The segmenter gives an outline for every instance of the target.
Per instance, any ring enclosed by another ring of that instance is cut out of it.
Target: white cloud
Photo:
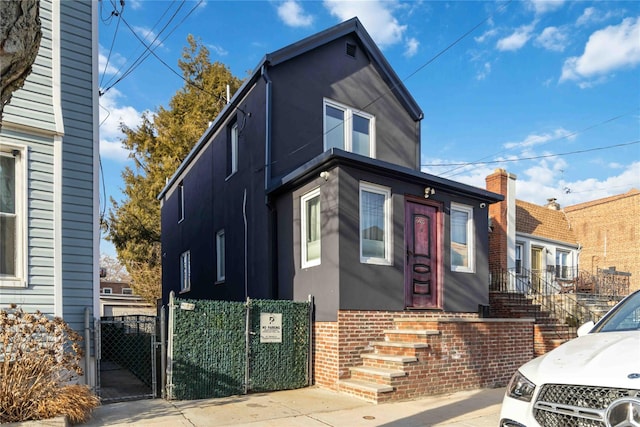
[[[508,142],[502,145],[507,149],[522,148],[528,148],[541,145],[551,141],[555,141],[566,138],[570,140],[575,138],[574,132],[572,132],[562,128],[559,128],[551,132],[539,134],[529,134],[524,140],[515,142]]]
[[[293,27],[307,27],[312,25],[313,21],[313,16],[306,14],[298,1],[294,0],[286,0],[278,6],[277,11],[279,18],[287,25]]]
[[[418,40],[414,38],[409,38],[406,42],[406,49],[404,53],[405,57],[413,57],[417,52],[420,44]]]
[[[568,35],[564,29],[552,26],[545,28],[542,32],[536,39],[536,44],[548,50],[560,52],[564,51],[564,50],[569,39]]]
[[[219,45],[215,45],[209,44],[211,45],[207,45],[208,49],[209,49],[213,52],[219,56],[227,56],[229,52],[221,46]]]
[[[379,0],[350,2],[351,1],[331,0],[325,0],[324,5],[332,15],[343,21],[357,16],[376,43],[383,48],[395,44],[402,42],[408,25],[401,25],[397,19],[393,16],[392,9],[398,4],[394,1],[383,1]]]
[[[103,157],[123,162],[128,159],[129,151],[122,147],[120,141],[124,136],[120,129],[122,122],[129,127],[133,128],[139,125],[141,121],[141,113],[131,106],[125,106],[119,105],[119,100],[124,97],[117,89],[112,88],[100,98],[100,126],[99,130],[100,134],[100,153]]]
[[[496,45],[497,49],[501,51],[514,51],[518,50],[524,46],[532,36],[533,31],[537,22],[535,21],[528,25],[524,25],[518,28],[510,35],[499,40]]]
[[[542,14],[553,11],[559,8],[564,4],[564,0],[530,0],[529,6],[538,14]]]
[[[98,57],[99,61],[99,70],[101,74],[106,75],[114,75],[118,72],[118,68],[114,65],[115,59],[113,56],[109,57],[109,61],[107,64],[107,57],[101,50]]]
[[[483,80],[490,74],[491,70],[491,63],[486,61],[483,65],[481,70],[477,73],[476,78],[478,80]]]
[[[477,37],[474,37],[474,40],[479,43],[484,43],[487,39],[492,38],[496,36],[498,32],[497,29],[490,29],[485,32],[481,35]]]
[[[577,19],[576,24],[578,26],[585,26],[594,23],[600,23],[612,18],[622,16],[623,12],[622,11],[608,10],[605,12],[600,11],[594,7],[589,7],[584,10],[582,15]]]
[[[156,39],[158,35],[150,29],[146,27],[138,26],[134,26],[133,28],[136,34],[145,40],[147,45],[157,47],[161,47],[164,45],[160,41]]]
[[[594,78],[622,68],[633,67],[640,63],[640,16],[636,18],[626,18],[618,25],[609,26],[592,34],[587,42],[582,56],[571,57],[565,60],[561,74],[560,81],[571,80],[580,80]]]

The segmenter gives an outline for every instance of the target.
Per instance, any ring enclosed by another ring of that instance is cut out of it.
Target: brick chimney
[[[489,267],[490,271],[504,270],[515,266],[515,187],[516,175],[508,173],[505,169],[496,169],[492,174],[486,177],[486,190],[500,194],[504,196],[504,200],[500,202],[489,205],[489,218],[491,226],[491,230],[489,234]]]

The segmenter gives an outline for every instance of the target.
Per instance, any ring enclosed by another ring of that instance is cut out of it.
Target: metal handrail
[[[568,293],[566,284],[575,283],[576,274],[572,279],[568,274],[563,278],[557,278],[555,272],[539,270],[528,270],[521,267],[518,272],[514,269],[500,270],[491,273],[490,290],[511,294],[525,295],[557,318],[559,323],[563,323],[571,327],[575,327],[589,320],[597,321],[601,316],[590,309],[578,299],[576,293]]]

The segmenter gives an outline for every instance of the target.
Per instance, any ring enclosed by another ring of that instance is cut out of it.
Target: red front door
[[[441,290],[438,281],[439,258],[438,219],[438,207],[407,201],[405,207],[405,242],[406,246],[405,265],[405,296],[407,308],[438,308],[441,304]]]

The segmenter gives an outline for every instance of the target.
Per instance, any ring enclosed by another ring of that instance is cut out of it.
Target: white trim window
[[[523,243],[517,242],[515,246],[515,271],[517,275],[522,275],[523,273],[523,263],[524,247]]]
[[[191,281],[191,270],[190,272],[191,265],[190,258],[191,260],[190,251],[184,251],[180,256],[180,272],[181,293],[190,291]]]
[[[121,292],[123,296],[124,295],[133,295],[133,291],[132,288],[122,288]]]
[[[112,288],[108,287],[106,287],[101,289],[102,294],[112,294],[113,292]]]
[[[321,217],[320,194],[320,188],[316,188],[301,197],[301,261],[302,268],[307,268],[321,264]]]
[[[392,265],[391,242],[391,189],[366,182],[360,182],[359,196],[360,208],[359,212],[360,224],[360,259],[362,263],[388,265]]]
[[[469,206],[455,203],[451,203],[450,213],[451,268],[451,270],[458,272],[474,272],[475,267],[474,263],[475,255],[473,212],[473,208]]]
[[[229,136],[227,167],[227,178],[231,176],[237,172],[238,168],[238,154],[239,132],[238,123],[234,122],[229,129]]]
[[[570,279],[570,267],[569,263],[570,257],[570,252],[564,250],[556,249],[556,253],[555,272],[556,277],[560,279]]]
[[[223,228],[216,233],[216,282],[224,282],[226,275],[226,263],[225,232]]]
[[[375,135],[375,117],[369,114],[330,100],[324,99],[323,111],[324,147],[325,151],[332,148],[336,148],[374,158],[376,154]]]
[[[180,223],[184,221],[185,215],[184,216],[185,208],[185,207],[184,184],[185,183],[181,182],[178,185],[178,223]]]
[[[25,276],[27,255],[26,250],[27,233],[26,228],[26,208],[25,204],[26,198],[26,147],[10,145],[3,142],[0,151],[0,286],[15,287],[23,287],[27,285]]]

